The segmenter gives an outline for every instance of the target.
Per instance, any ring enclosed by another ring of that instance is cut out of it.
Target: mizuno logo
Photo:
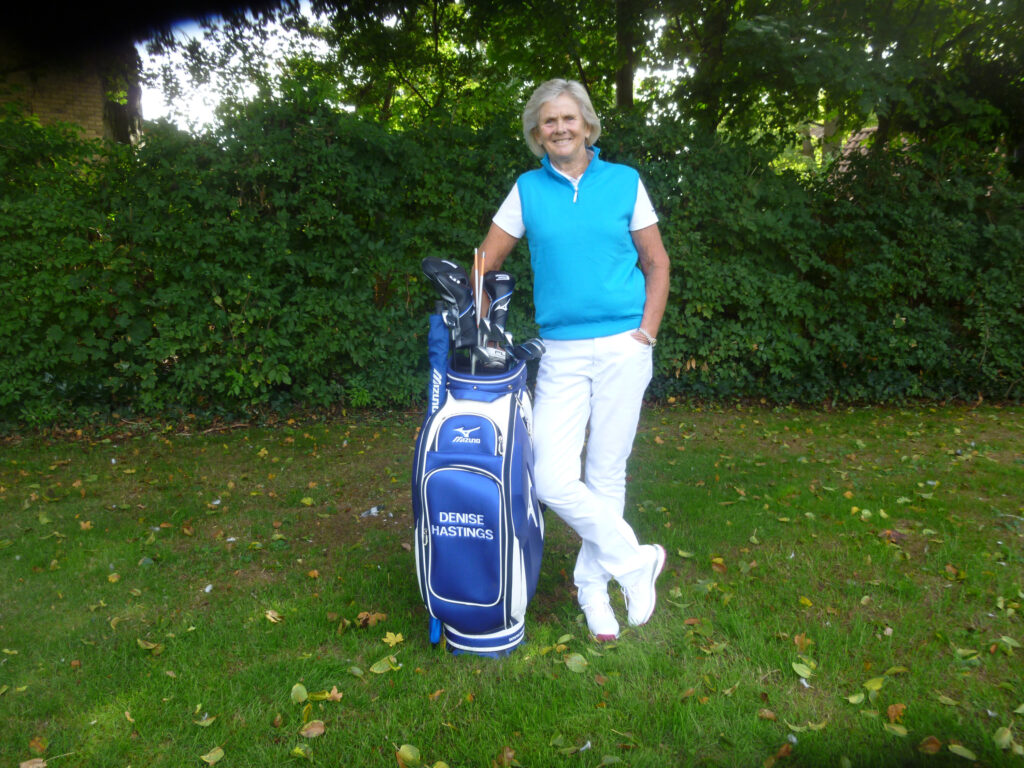
[[[480,443],[481,441],[479,437],[473,437],[472,433],[478,430],[480,427],[469,428],[461,427],[455,428],[455,432],[459,434],[452,439],[452,443]]]

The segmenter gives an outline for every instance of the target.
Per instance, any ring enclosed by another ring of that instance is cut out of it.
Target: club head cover
[[[456,348],[472,347],[476,342],[476,329],[473,294],[468,274],[461,266],[454,262],[434,257],[426,257],[421,263],[422,272],[435,287],[444,301],[452,307],[452,313],[457,319],[457,330],[452,332]]]
[[[509,302],[514,291],[515,281],[512,275],[506,272],[494,270],[486,273],[483,279],[484,289],[490,300],[487,316],[492,325],[501,329],[505,329]]]

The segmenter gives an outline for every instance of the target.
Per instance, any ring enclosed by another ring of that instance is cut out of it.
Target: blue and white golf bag
[[[458,372],[449,366],[445,325],[437,315],[431,317],[431,371],[427,414],[416,444],[412,488],[415,535],[414,550],[420,593],[431,617],[431,643],[439,643],[442,636],[453,651],[502,656],[523,641],[525,610],[536,589],[543,551],[544,519],[533,484],[532,405],[526,385],[526,362],[518,362],[507,372],[485,375]]]

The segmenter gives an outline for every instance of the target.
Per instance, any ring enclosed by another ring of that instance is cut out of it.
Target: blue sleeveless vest
[[[575,190],[571,182],[552,168],[546,155],[541,168],[521,174],[517,182],[531,257],[536,315],[542,337],[563,340],[609,336],[639,327],[646,297],[644,277],[637,264],[638,255],[628,228],[636,201],[639,176],[633,168],[600,160],[598,148],[592,148],[594,155]]]

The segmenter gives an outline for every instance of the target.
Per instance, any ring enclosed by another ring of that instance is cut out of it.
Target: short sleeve
[[[514,238],[522,238],[525,233],[525,225],[523,219],[522,206],[517,184],[515,184],[491,221]]]
[[[636,201],[630,223],[629,227],[630,231],[636,231],[647,227],[658,222],[658,217],[644,186],[642,180],[638,180],[638,187]]]

